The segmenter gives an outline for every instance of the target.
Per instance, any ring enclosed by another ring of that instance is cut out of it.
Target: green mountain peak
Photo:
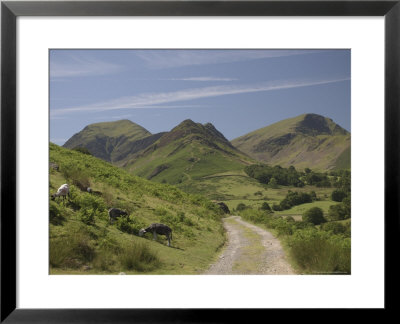
[[[151,133],[141,126],[127,119],[117,121],[96,123],[88,125],[82,130],[71,137],[63,146],[70,149],[78,147],[84,147],[88,149],[93,156],[97,157],[110,162],[116,162],[127,156],[130,152],[131,144],[136,141],[152,135]]]
[[[350,133],[346,130],[337,124],[331,119],[317,114],[307,113],[292,118],[286,119],[254,131],[233,140],[232,143],[235,147],[257,160],[270,164],[278,164],[285,167],[292,165],[298,168],[303,168],[308,167],[320,170],[332,169],[340,166],[342,168],[350,168]]]

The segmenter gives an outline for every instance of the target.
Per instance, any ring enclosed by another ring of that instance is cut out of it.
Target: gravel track
[[[216,263],[212,264],[205,274],[215,275],[220,274],[224,275],[231,274],[254,274],[285,275],[296,274],[286,260],[285,254],[278,239],[274,237],[271,233],[259,227],[244,221],[238,216],[231,216],[223,220],[228,237],[228,243]]]

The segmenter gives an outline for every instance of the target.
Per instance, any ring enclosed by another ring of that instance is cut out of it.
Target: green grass
[[[64,172],[68,170],[85,170],[84,174],[93,190],[102,194],[96,195],[81,191],[78,187],[71,185],[71,196],[68,202],[56,201],[50,203],[50,273],[59,274],[67,273],[92,274],[101,274],[125,272],[129,274],[197,274],[207,269],[225,240],[219,208],[208,200],[198,195],[190,195],[172,186],[151,182],[132,175],[99,159],[74,151],[50,144],[50,160],[60,166],[60,172],[51,169],[49,194],[54,193],[62,183],[73,183],[74,177],[81,177],[83,172]],[[141,238],[136,235],[139,229],[155,222],[163,222],[173,229],[172,247],[168,247],[164,236],[160,236],[156,242],[150,237]],[[129,215],[128,219],[121,219],[110,225],[108,221],[107,209],[116,207],[126,210]]]

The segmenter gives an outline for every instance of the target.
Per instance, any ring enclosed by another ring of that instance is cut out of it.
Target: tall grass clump
[[[69,165],[65,165],[61,170],[62,173],[67,180],[78,188],[83,191],[86,191],[89,186],[90,188],[90,177],[88,172],[84,169],[71,164]]]
[[[90,263],[93,259],[95,255],[95,249],[91,240],[90,234],[82,230],[64,235],[57,238],[50,239],[50,250],[49,257],[51,266],[57,268],[78,268],[85,264]]]
[[[351,264],[350,260],[351,250],[351,242],[350,238],[346,238],[336,235],[331,235],[327,232],[314,229],[303,229],[295,232],[292,236],[288,237],[287,243],[290,248],[290,253],[292,257],[300,267],[303,270],[310,273],[351,273]]]
[[[118,257],[122,267],[125,270],[135,270],[140,272],[152,270],[160,266],[160,261],[158,255],[149,248],[149,246],[143,243],[136,243],[129,246],[125,246],[119,253]]]

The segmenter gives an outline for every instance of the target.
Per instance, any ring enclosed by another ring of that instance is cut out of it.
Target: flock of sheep
[[[146,233],[152,233],[155,241],[157,238],[157,234],[166,236],[168,241],[168,245],[169,247],[172,237],[172,229],[164,224],[154,223],[146,228],[139,231],[139,236],[142,237]],[[127,212],[117,208],[111,208],[108,210],[109,220],[111,224],[118,218],[123,216],[127,217],[128,213]],[[56,193],[51,196],[53,200],[58,197],[62,197],[63,201],[69,197],[69,184],[64,184],[59,187]],[[88,187],[86,192],[92,193],[92,188]]]

